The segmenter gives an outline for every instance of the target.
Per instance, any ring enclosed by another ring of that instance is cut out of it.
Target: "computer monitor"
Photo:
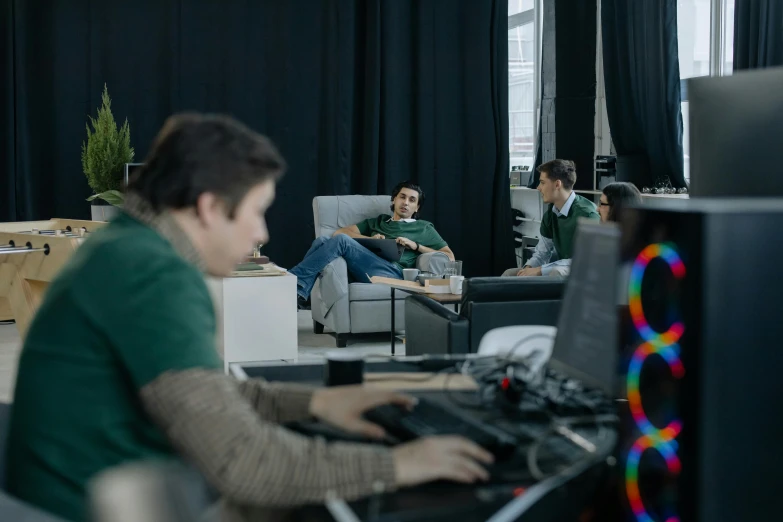
[[[617,293],[618,265],[620,254],[620,229],[614,224],[600,224],[594,221],[583,219],[578,223],[571,269],[559,317],[557,333],[549,365],[552,370],[558,371],[581,381],[589,386],[603,389],[608,395],[614,395],[618,379],[617,362]]]
[[[690,197],[783,197],[783,176],[781,170],[783,125],[783,67],[736,73],[730,77],[698,78],[689,80],[690,188]]]

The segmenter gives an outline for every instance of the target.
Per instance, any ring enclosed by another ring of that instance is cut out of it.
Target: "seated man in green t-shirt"
[[[599,215],[594,204],[589,200],[572,191],[577,178],[574,161],[556,159],[541,165],[537,169],[540,174],[538,189],[542,196],[543,203],[550,205],[543,216],[540,228],[540,238],[534,253],[522,269],[510,269],[503,275],[536,276],[565,276],[569,275],[574,238],[579,218],[585,218],[599,220]],[[550,261],[556,255],[558,260]]]
[[[372,438],[384,437],[383,429],[362,419],[364,410],[391,401],[411,408],[414,401],[407,396],[355,386],[318,389],[253,380],[239,381],[226,375],[215,345],[217,320],[204,275],[227,276],[256,244],[268,240],[265,216],[285,164],[269,141],[233,120],[219,116],[181,115],[168,119],[144,163],[129,184],[122,214],[90,237],[77,250],[50,286],[28,331],[19,362],[7,449],[8,493],[68,520],[89,519],[88,483],[102,471],[132,461],[184,460],[195,466],[223,497],[224,516],[232,520],[263,519],[263,510],[323,502],[330,497],[350,499],[440,478],[468,482],[488,477],[480,462],[491,462],[490,454],[464,438],[442,437],[423,439],[390,449],[379,445],[336,443],[300,436],[280,425],[313,417]]]
[[[392,216],[384,214],[337,230],[331,238],[322,237],[315,240],[301,263],[289,271],[298,277],[298,295],[300,303],[307,302],[317,277],[326,266],[338,257],[344,257],[349,272],[356,280],[369,283],[368,277],[379,276],[402,279],[402,268],[416,268],[416,260],[419,255],[436,251],[443,252],[453,261],[455,257],[447,244],[438,233],[431,222],[417,219],[424,200],[424,193],[420,187],[412,182],[407,181],[398,184],[392,192],[391,201]],[[406,248],[400,260],[395,263],[381,258],[351,239],[364,238],[393,239]]]

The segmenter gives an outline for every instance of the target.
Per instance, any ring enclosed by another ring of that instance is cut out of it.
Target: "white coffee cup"
[[[452,294],[456,294],[461,295],[462,293],[462,288],[465,277],[460,275],[452,275],[449,279],[449,283],[450,289]]]
[[[403,269],[403,276],[404,280],[409,281],[415,281],[419,274],[419,270],[417,269]]]

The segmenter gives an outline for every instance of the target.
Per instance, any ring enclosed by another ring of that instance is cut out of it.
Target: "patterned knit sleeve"
[[[237,382],[217,371],[201,370],[186,370],[164,373],[141,389],[141,398],[146,411],[165,434],[177,451],[196,466],[227,501],[239,504],[277,508],[324,502],[328,498],[356,499],[376,492],[393,490],[396,481],[392,453],[384,447],[366,444],[328,443],[319,438],[304,437],[262,419],[248,400],[241,396]],[[271,412],[279,408],[273,405]]]
[[[310,417],[309,409],[314,390],[312,387],[293,384],[270,383],[260,379],[251,379],[237,383],[240,394],[249,402],[262,419],[272,422],[282,424],[306,419]]]

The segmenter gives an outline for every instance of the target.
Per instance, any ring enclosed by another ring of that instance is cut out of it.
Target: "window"
[[[723,4],[723,29],[722,44],[723,50],[721,75],[731,75],[733,71],[733,48],[734,26],[734,22],[735,0],[722,0]]]
[[[537,126],[537,93],[536,84],[538,76],[536,65],[536,18],[534,14],[535,0],[508,0],[508,69],[509,91],[509,144],[511,167],[526,166],[531,169],[535,158],[535,141]]]
[[[733,66],[733,46],[734,0],[677,0],[678,45],[680,76],[681,80],[702,76],[731,74]],[[690,180],[689,169],[689,105],[684,81],[683,80],[682,100],[684,171],[686,180]]]
[[[534,64],[533,57],[534,53],[533,24],[529,23],[508,30],[509,60],[509,142],[512,165],[526,164],[528,159],[531,166],[535,153],[535,113]]]
[[[677,10],[678,38],[678,43],[680,78],[684,79],[710,75],[710,54],[711,0],[678,0]]]
[[[508,16],[510,17],[513,15],[519,14],[528,11],[532,11],[534,8],[534,0],[508,0]]]

